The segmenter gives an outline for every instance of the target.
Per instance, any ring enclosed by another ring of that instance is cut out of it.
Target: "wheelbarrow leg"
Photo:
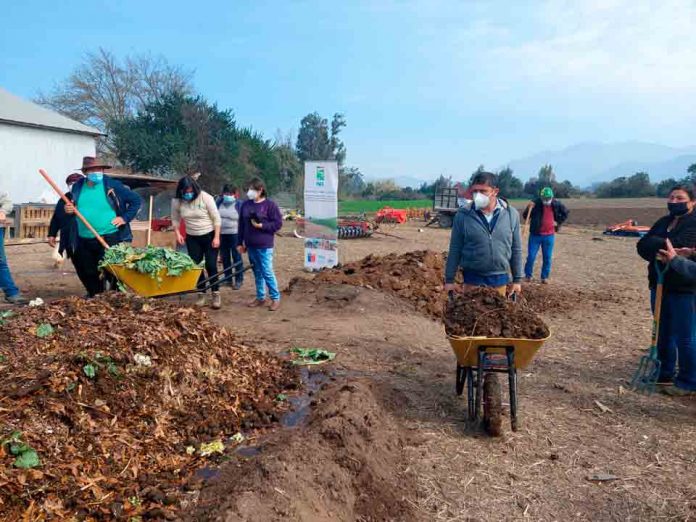
[[[510,408],[511,429],[516,432],[518,425],[517,420],[517,386],[516,369],[514,363],[514,347],[507,347],[506,350],[508,369],[509,386]]]
[[[467,375],[466,368],[458,364],[457,363],[456,372],[456,392],[458,396],[462,395]]]
[[[470,421],[475,421],[475,403],[474,396],[475,398],[474,385],[474,373],[471,367],[466,367],[467,384],[468,412]]]
[[[484,373],[485,351],[485,347],[479,347],[478,357],[477,378],[477,387],[475,399],[475,411],[474,420],[478,419],[480,413],[482,396],[483,396],[483,383]]]

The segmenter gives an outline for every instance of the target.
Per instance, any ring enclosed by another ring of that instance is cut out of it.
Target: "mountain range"
[[[551,164],[558,180],[569,180],[575,185],[586,187],[621,176],[629,176],[641,171],[649,173],[652,181],[659,181],[670,177],[679,178],[686,176],[686,169],[692,164],[696,163],[696,146],[680,148],[676,148],[653,143],[632,141],[617,143],[604,143],[592,142],[576,144],[561,150],[541,152],[522,159],[512,160],[508,164],[518,178],[525,180],[536,174],[542,165]]]
[[[537,174],[540,168],[545,164],[551,164],[559,181],[568,180],[575,185],[585,188],[623,176],[629,176],[641,171],[649,173],[651,180],[655,182],[671,177],[678,179],[685,177],[687,168],[696,162],[696,146],[677,148],[649,142],[628,141],[615,143],[588,142],[576,144],[560,150],[547,150],[519,159],[514,159],[496,169],[501,169],[506,165],[513,169],[515,176],[524,181]],[[412,176],[400,176],[393,180],[401,187],[410,186],[416,188],[428,179]]]

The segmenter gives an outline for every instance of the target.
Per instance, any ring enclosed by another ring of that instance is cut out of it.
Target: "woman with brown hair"
[[[255,178],[250,181],[247,193],[247,200],[242,204],[240,212],[238,236],[239,244],[238,249],[240,253],[247,252],[252,265],[256,286],[256,297],[249,306],[256,307],[266,305],[266,286],[271,300],[269,311],[277,311],[280,305],[280,294],[276,277],[273,268],[274,234],[282,228],[282,216],[279,208],[276,203],[268,199],[265,185],[260,178]]]

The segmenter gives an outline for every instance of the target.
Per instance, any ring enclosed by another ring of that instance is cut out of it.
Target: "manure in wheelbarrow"
[[[538,315],[523,302],[513,302],[489,288],[481,288],[462,294],[456,294],[445,304],[444,321],[447,335],[466,337],[475,336],[529,339],[543,339],[549,335],[549,329]]]

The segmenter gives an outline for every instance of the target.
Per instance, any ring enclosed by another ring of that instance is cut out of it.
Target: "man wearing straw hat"
[[[65,213],[74,214],[76,208],[104,240],[110,245],[133,240],[129,223],[136,215],[141,204],[141,197],[118,181],[105,175],[104,171],[112,167],[94,157],[84,157],[81,170],[86,177],[76,181],[71,189],[73,204],[65,206]],[[82,221],[78,219],[73,258],[77,274],[90,297],[102,292],[104,288],[98,266],[104,255],[105,250],[94,234]]]

